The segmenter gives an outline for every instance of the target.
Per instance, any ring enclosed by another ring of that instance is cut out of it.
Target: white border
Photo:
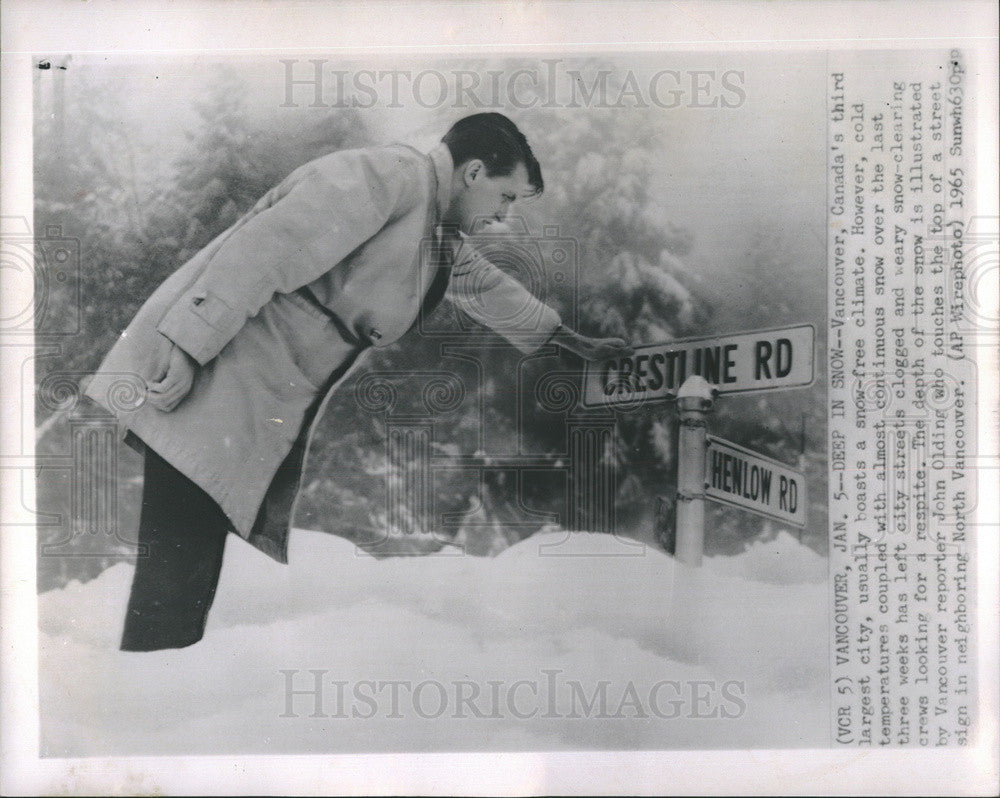
[[[368,54],[377,49],[452,50],[643,50],[668,46],[680,50],[740,50],[960,46],[975,56],[978,112],[979,214],[997,216],[997,8],[994,2],[828,2],[603,3],[595,2],[440,3],[193,2],[189,0],[119,3],[103,1],[4,0],[2,11],[2,214],[31,218],[31,53],[139,53],[348,51]],[[996,728],[987,722],[1000,716],[997,703],[997,535],[982,535],[979,545],[979,639],[980,712],[985,731],[975,748],[940,750],[713,751],[709,752],[117,758],[76,760],[38,759],[37,640],[33,534],[5,525],[0,550],[2,646],[0,664],[0,791],[4,794],[57,793],[278,793],[309,794],[408,793],[441,794],[638,793],[995,794],[998,785]],[[996,455],[996,352],[992,364],[980,363],[980,453]],[[31,406],[32,396],[12,397],[8,381],[2,388],[3,446],[18,436],[20,405]],[[979,474],[984,520],[998,518],[994,470]],[[20,503],[16,485],[4,479],[0,506],[9,525]],[[1,302],[10,309],[26,299],[4,292]]]

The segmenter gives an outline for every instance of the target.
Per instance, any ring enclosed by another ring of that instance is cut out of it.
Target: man
[[[144,489],[138,541],[146,556],[138,557],[121,648],[135,651],[187,646],[201,639],[219,577],[225,540],[230,529],[280,562],[287,562],[287,539],[311,431],[326,401],[371,348],[391,345],[444,297],[527,353],[549,340],[591,361],[616,356],[627,348],[624,340],[584,338],[562,325],[558,314],[476,253],[467,238],[487,223],[502,222],[515,199],[543,191],[542,172],[523,134],[502,114],[483,112],[458,121],[428,156],[401,145],[333,153],[303,165],[258,201],[252,209],[164,282],[138,312],[87,387],[86,394],[116,414],[129,442],[145,452]],[[125,406],[116,399],[116,377],[137,373],[145,378],[144,400]],[[424,241],[434,241],[432,269],[421,258]]]

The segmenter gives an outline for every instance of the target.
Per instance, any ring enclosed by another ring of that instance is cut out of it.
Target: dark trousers
[[[143,496],[138,536],[139,549],[120,649],[127,651],[148,651],[189,646],[201,639],[218,584],[226,538],[231,526],[228,518],[211,497],[147,446],[145,452]]]

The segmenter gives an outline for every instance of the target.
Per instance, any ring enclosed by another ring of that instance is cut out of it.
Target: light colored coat
[[[220,505],[240,535],[277,560],[287,562],[287,536],[312,431],[329,397],[359,364],[368,350],[394,343],[414,324],[434,274],[425,257],[450,196],[453,165],[448,149],[441,144],[427,156],[401,144],[387,147],[336,152],[303,165],[259,200],[248,213],[169,277],[139,310],[86,388],[86,394],[116,415],[129,442],[139,438],[208,493]],[[482,258],[464,237],[456,247],[446,298],[478,321],[491,327],[524,352],[532,352],[550,337],[561,322],[557,313],[538,301],[521,284]],[[143,399],[161,332],[199,363],[191,393],[173,410],[165,413]],[[133,401],[120,401],[123,374],[140,385]]]

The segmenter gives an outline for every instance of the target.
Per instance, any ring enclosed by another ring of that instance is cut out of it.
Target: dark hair
[[[502,114],[494,112],[486,112],[465,117],[454,124],[441,140],[448,147],[456,168],[474,158],[482,160],[490,177],[511,175],[518,163],[523,163],[528,173],[528,180],[534,195],[542,193],[544,185],[540,166],[525,137],[511,120]]]

